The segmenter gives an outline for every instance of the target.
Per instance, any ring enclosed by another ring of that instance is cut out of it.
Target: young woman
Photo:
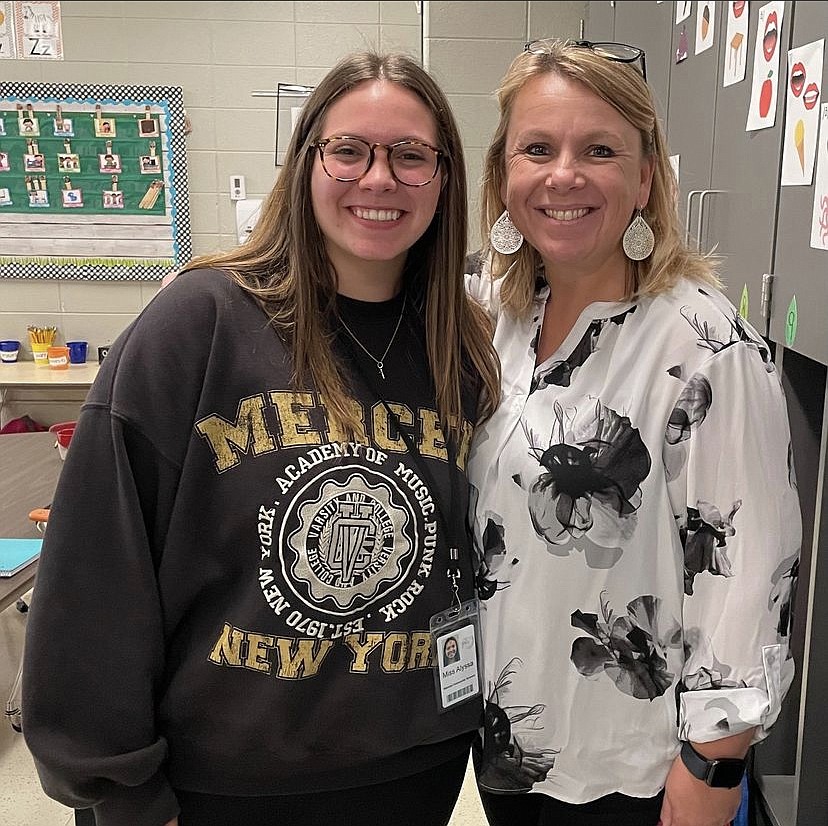
[[[204,826],[208,824],[446,824],[458,794],[481,706],[473,701],[440,713],[434,685],[429,619],[453,602],[472,594],[471,561],[464,541],[465,463],[474,422],[490,413],[497,394],[497,370],[485,317],[463,292],[466,192],[460,140],[447,101],[427,72],[407,57],[358,54],[344,60],[323,79],[304,106],[279,177],[249,242],[234,251],[196,262],[167,286],[112,347],[84,406],[51,512],[28,633],[24,685],[24,730],[47,792],[70,806],[94,808],[98,826]]]

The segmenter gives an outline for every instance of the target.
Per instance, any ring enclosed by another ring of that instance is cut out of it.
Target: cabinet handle
[[[690,235],[691,213],[692,200],[694,196],[701,194],[704,190],[692,190],[688,192],[686,205],[685,228],[685,242],[689,247],[690,243]]]
[[[702,251],[702,235],[704,211],[704,204],[707,196],[713,194],[720,194],[726,192],[723,190],[708,189],[700,192],[697,228],[697,251],[701,253]]]

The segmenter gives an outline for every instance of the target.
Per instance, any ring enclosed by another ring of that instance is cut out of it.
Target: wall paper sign
[[[822,104],[821,109],[817,156],[817,165],[811,230],[810,247],[817,249],[828,250],[828,104]]]
[[[678,24],[685,20],[690,16],[692,8],[692,0],[677,0],[676,5],[676,16],[675,23]]]
[[[14,18],[12,2],[3,0],[0,4],[0,59],[13,59],[17,57],[16,44],[14,34]]]
[[[26,172],[45,172],[45,157],[41,154],[24,154],[24,168]]]
[[[69,177],[65,177],[63,187],[61,191],[62,206],[65,208],[78,208],[83,206],[83,202],[82,191],[78,188],[74,187]]]
[[[18,117],[18,131],[20,135],[38,137],[40,136],[40,129],[38,119],[27,113]]]
[[[798,324],[798,313],[796,295],[794,294],[789,305],[785,325],[785,342],[788,347],[792,346],[796,339]]]
[[[707,50],[712,47],[714,39],[715,21],[715,6],[712,0],[701,0],[697,1],[695,54],[699,54]]]
[[[785,5],[783,0],[774,0],[759,9],[753,67],[751,97],[746,127],[746,131],[753,131],[774,126],[775,121],[776,106],[779,83],[780,44]]]
[[[53,134],[57,137],[74,137],[74,132],[72,120],[68,118],[64,118],[62,108],[58,103],[56,109],[56,113],[53,119]]]
[[[5,188],[0,188],[0,207],[5,206],[9,206],[13,205],[13,201],[9,189]]]
[[[138,136],[147,138],[158,137],[160,133],[158,119],[151,117],[151,108],[146,105],[144,116],[138,120]]]
[[[686,24],[683,24],[680,33],[675,58],[676,65],[677,64],[687,59],[689,50],[687,30]]]
[[[14,7],[14,20],[15,40],[18,57],[24,59],[32,59],[63,60],[63,52],[60,2],[15,2]]]
[[[781,185],[810,185],[812,181],[820,113],[819,105],[821,91],[824,48],[824,39],[789,51],[786,90],[786,113],[781,176]]]
[[[734,0],[726,3],[727,13],[727,23],[723,61],[723,88],[745,80],[747,62],[746,58],[749,26],[749,3],[744,0]]]

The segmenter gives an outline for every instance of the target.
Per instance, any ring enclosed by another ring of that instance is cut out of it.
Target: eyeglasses
[[[585,40],[576,41],[564,41],[565,45],[589,49],[598,55],[612,61],[624,63],[638,63],[643,78],[646,82],[645,52],[640,48],[626,44],[613,42],[593,42]],[[537,39],[525,44],[524,51],[533,54],[550,54],[552,50],[551,44],[561,42],[548,39]]]
[[[415,140],[404,140],[392,144],[370,143],[362,139],[348,136],[332,136],[312,144],[318,150],[323,168],[328,176],[342,182],[351,182],[359,180],[368,172],[375,160],[375,149],[381,148],[386,150],[388,164],[392,175],[398,182],[407,186],[418,187],[426,185],[436,178],[442,151],[424,142]]]

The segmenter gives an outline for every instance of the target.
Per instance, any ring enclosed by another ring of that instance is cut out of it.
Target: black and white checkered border
[[[70,83],[0,82],[0,101],[28,103],[61,103],[116,104],[161,106],[166,110],[170,157],[170,197],[175,267],[171,268],[161,267],[79,267],[31,263],[0,266],[0,278],[73,278],[99,280],[160,279],[173,269],[179,269],[192,259],[186,149],[185,117],[181,87],[173,86],[107,85]]]
[[[26,263],[8,263],[0,265],[0,278],[23,279],[68,279],[125,281],[130,280],[159,280],[169,273],[180,268],[176,266],[127,266],[123,265],[107,266],[81,266]]]

